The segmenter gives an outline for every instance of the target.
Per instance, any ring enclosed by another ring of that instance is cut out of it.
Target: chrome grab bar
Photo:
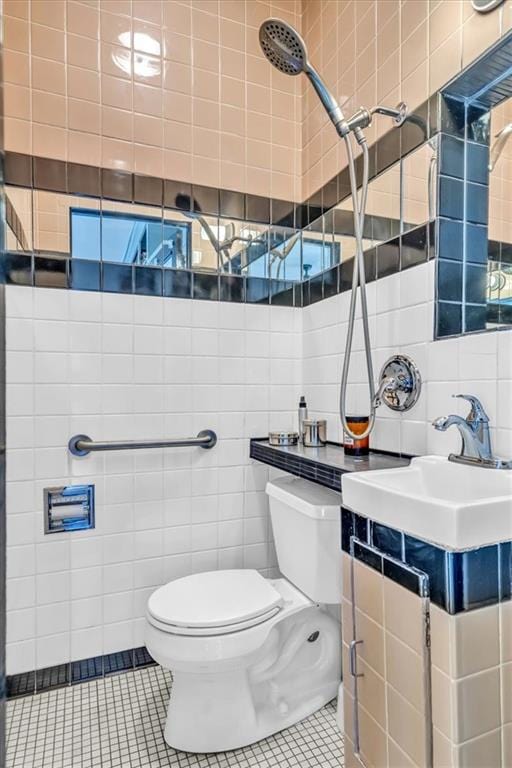
[[[69,440],[68,447],[69,451],[75,456],[87,456],[90,452],[103,451],[131,450],[155,448],[178,447],[194,446],[209,449],[215,447],[217,440],[217,436],[215,432],[211,430],[201,430],[196,437],[177,439],[143,441],[95,442],[89,436],[81,434],[75,435]]]

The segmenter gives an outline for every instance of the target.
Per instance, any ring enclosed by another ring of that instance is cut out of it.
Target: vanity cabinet
[[[342,518],[343,576],[342,623],[344,695],[345,768],[457,768],[512,768],[512,603],[510,599],[512,548],[510,542],[461,553],[445,552],[437,548],[432,558],[428,543],[422,542],[423,563],[406,563],[407,536],[344,510]],[[497,585],[495,599],[489,594],[495,576]],[[442,593],[443,582],[450,595]]]

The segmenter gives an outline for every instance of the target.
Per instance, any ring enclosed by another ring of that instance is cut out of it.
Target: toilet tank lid
[[[320,520],[339,520],[342,497],[340,493],[300,478],[286,476],[267,482],[266,493],[271,497],[310,517]]]

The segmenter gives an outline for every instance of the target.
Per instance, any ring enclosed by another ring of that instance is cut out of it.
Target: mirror
[[[363,249],[367,251],[435,218],[436,212],[436,194],[437,142],[434,138],[407,155],[400,161],[370,181],[368,188],[367,204],[363,235]],[[336,206],[303,230],[303,280],[313,276],[339,263],[345,262],[355,256],[355,245],[351,197],[347,197]]]
[[[486,329],[512,324],[512,139],[512,99],[507,99],[491,110],[489,166],[488,238],[487,287],[487,308]]]

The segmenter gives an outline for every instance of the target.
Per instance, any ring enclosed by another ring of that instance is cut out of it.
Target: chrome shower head
[[[340,107],[320,76],[308,60],[306,46],[298,32],[291,26],[280,19],[269,18],[260,25],[259,36],[260,44],[264,54],[271,64],[282,73],[295,76],[303,73],[307,75],[336,129],[340,137],[345,137],[350,131]]]
[[[287,75],[298,75],[305,71],[308,67],[306,46],[303,40],[293,27],[278,19],[270,18],[263,22],[259,31],[259,37],[260,45],[266,57],[275,68]]]

